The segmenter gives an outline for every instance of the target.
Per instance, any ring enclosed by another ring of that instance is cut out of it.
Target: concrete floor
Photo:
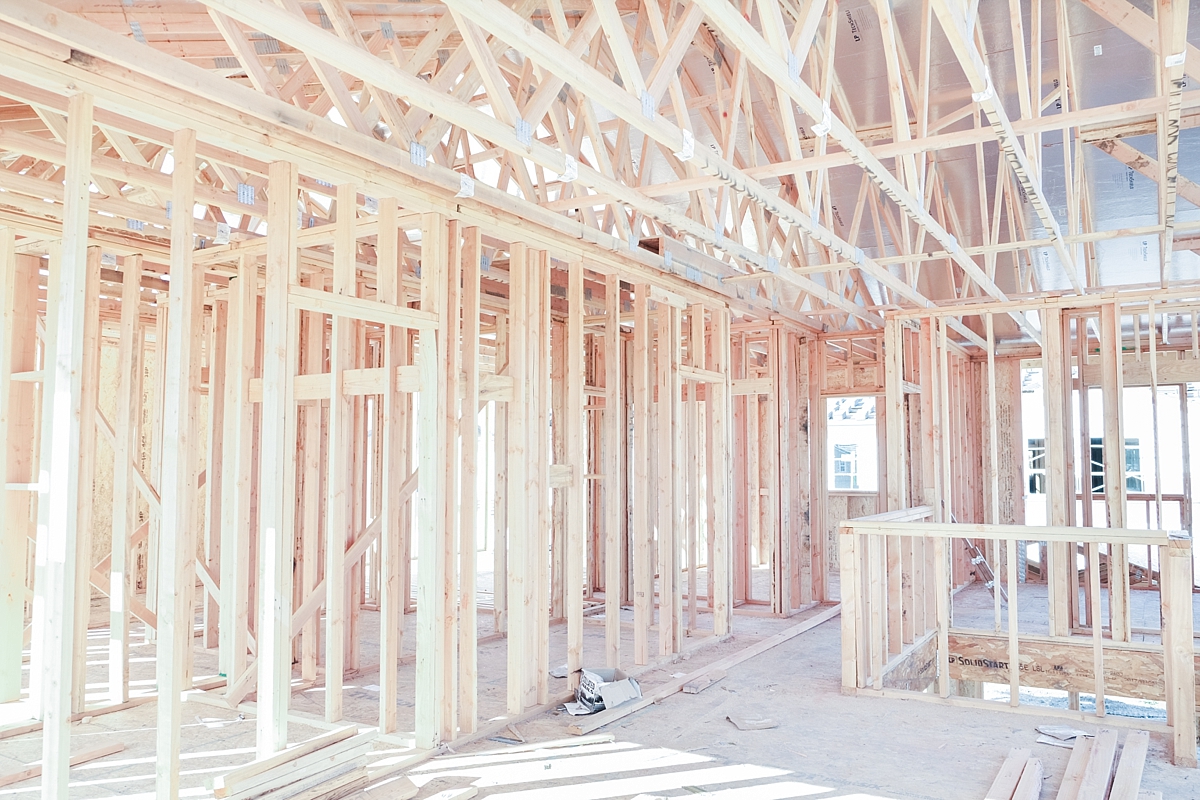
[[[762,800],[813,795],[823,798],[954,800],[983,796],[1010,748],[1029,748],[1045,765],[1047,777],[1042,798],[1054,798],[1070,753],[1064,749],[1036,743],[1038,724],[1063,724],[1060,718],[951,707],[914,700],[847,697],[840,693],[840,629],[836,618],[731,670],[726,678],[698,695],[677,694],[607,728],[621,746],[638,745],[603,758],[611,772],[548,780],[548,771],[567,771],[571,760],[585,757],[566,754],[542,760],[542,772],[530,768],[524,781],[481,787],[479,797],[530,800],[690,796],[688,787],[700,787],[725,800]],[[1162,791],[1165,798],[1200,798],[1200,772],[1170,766],[1164,738],[1154,733],[1141,788]],[[494,771],[452,776],[450,770],[431,765],[427,773],[445,776],[417,797],[430,798],[446,787],[503,779]],[[563,736],[563,719],[549,715],[520,727],[529,740]],[[731,714],[752,718],[769,717],[780,724],[775,729],[742,732],[725,718]],[[661,760],[661,766],[635,770],[637,756]],[[1073,721],[1074,726],[1093,732],[1098,726]],[[485,742],[465,752],[495,744]]]
[[[420,800],[430,800],[451,787],[476,785],[481,798],[528,800],[688,797],[700,790],[723,800],[762,800],[807,796],[862,800],[912,798],[947,800],[982,796],[1010,747],[1028,747],[1045,762],[1048,778],[1043,797],[1053,798],[1070,752],[1036,743],[1035,725],[1062,722],[1061,718],[949,707],[919,701],[845,697],[840,692],[840,629],[836,618],[729,671],[728,676],[699,695],[676,694],[599,732],[614,734],[616,742],[564,750],[489,756],[483,760],[438,759],[411,774],[422,787]],[[75,725],[72,752],[119,739],[126,751],[72,770],[72,798],[153,797],[155,707],[152,703]],[[184,705],[182,797],[207,797],[203,780],[253,759],[254,716],[190,700]],[[714,643],[639,676],[645,691],[742,649],[805,618],[786,619],[737,615],[733,639]],[[1154,734],[1143,785],[1170,798],[1200,798],[1200,772],[1170,767],[1163,738]],[[504,644],[498,640],[481,647],[480,718],[503,714]],[[345,707],[349,719],[370,726],[378,716],[377,672],[367,669],[346,679]],[[41,758],[39,734],[0,740],[0,775]],[[565,738],[568,716],[550,712],[517,726],[530,742]],[[153,645],[134,647],[134,686],[147,691],[153,684]],[[293,694],[294,712],[321,713],[324,692],[318,683]],[[411,726],[412,664],[401,666],[401,731]],[[376,663],[377,617],[364,611],[363,663]],[[320,733],[326,724],[296,717],[290,727],[290,740],[298,741]],[[740,732],[725,717],[773,718],[779,728]],[[600,655],[603,640],[602,617],[586,627],[586,658]],[[0,789],[0,798],[34,798],[39,792],[36,780]],[[103,630],[95,630],[92,684],[103,681]],[[565,660],[565,629],[560,624],[552,634],[553,664]],[[390,758],[406,749],[402,737],[377,747],[374,759]],[[462,754],[505,748],[501,742],[483,741],[460,748]],[[197,650],[197,676],[208,674],[214,653]],[[480,634],[491,633],[490,615],[483,615]],[[559,692],[566,682],[553,678],[550,691]],[[387,798],[386,790],[361,797]],[[706,615],[700,614],[700,627],[711,624]]]

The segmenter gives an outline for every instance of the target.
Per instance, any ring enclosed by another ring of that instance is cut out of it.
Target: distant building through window
[[[879,433],[875,397],[829,397],[826,402],[827,432],[826,477],[828,490],[869,493],[878,491],[879,456],[878,451]]]
[[[1027,462],[1028,494],[1046,494],[1046,446],[1044,438],[1029,438],[1027,444]],[[1141,471],[1140,442],[1138,438],[1126,438],[1125,443],[1125,458],[1126,492],[1139,493],[1145,492],[1145,482]],[[1090,446],[1091,478],[1092,495],[1102,495],[1105,490],[1103,443],[1102,438],[1092,437]]]
[[[857,445],[838,445],[834,444],[834,489],[858,489]]]

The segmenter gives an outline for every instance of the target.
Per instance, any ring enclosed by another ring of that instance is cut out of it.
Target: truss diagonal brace
[[[1077,266],[1064,241],[1060,226],[1054,216],[1039,180],[996,93],[987,67],[972,38],[961,8],[948,0],[933,0],[933,6],[943,29],[972,88],[972,99],[982,107],[992,127],[998,142],[1040,221],[1047,231],[1053,247],[1074,290],[1082,295],[1084,289],[1079,276]]]
[[[361,76],[369,75],[373,85],[393,93],[409,102],[521,157],[529,159],[561,174],[566,167],[564,154],[534,138],[528,142],[521,141],[512,128],[453,96],[444,94],[424,82],[344,40],[284,11],[266,0],[202,0],[206,6],[219,8],[230,16],[291,44],[302,51],[321,53],[322,62],[346,73]],[[698,222],[624,184],[581,164],[578,168],[578,180],[604,194],[608,194],[651,217],[703,241],[716,244],[716,233]],[[883,319],[873,312],[847,300],[819,283],[797,275],[790,275],[786,278],[813,297],[879,327]],[[728,252],[760,268],[765,268],[767,260],[765,256],[743,246],[725,241],[721,246]],[[508,8],[500,7],[491,12],[511,15],[522,25],[528,24]],[[562,46],[543,34],[545,41],[557,48]]]

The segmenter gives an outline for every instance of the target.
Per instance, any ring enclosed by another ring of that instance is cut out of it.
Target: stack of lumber
[[[360,791],[371,781],[365,763],[365,757],[372,749],[377,732],[357,734],[357,727],[350,726],[321,735],[264,758],[248,763],[213,779],[209,787],[214,797],[229,800],[337,800]]]
[[[1161,792],[1142,792],[1140,787],[1149,741],[1149,732],[1133,731],[1128,734],[1117,761],[1118,732],[1110,729],[1102,729],[1094,738],[1081,736],[1077,737],[1055,800],[1162,800]],[[1025,749],[1013,749],[1009,753],[986,795],[986,800],[1036,800],[1040,797],[1044,775],[1042,762]]]

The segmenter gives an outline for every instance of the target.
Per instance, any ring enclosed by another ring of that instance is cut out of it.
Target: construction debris
[[[736,726],[739,730],[746,731],[771,729],[778,727],[778,722],[769,718],[754,718],[742,717],[738,715],[728,715],[727,719]]]
[[[682,692],[686,694],[697,694],[717,682],[724,678],[726,674],[725,670],[717,670],[694,679],[685,684],[682,688]]]
[[[372,748],[377,735],[374,731],[357,735],[357,727],[349,726],[318,736],[275,754],[252,762],[212,779],[209,787],[215,797],[231,800],[250,800],[257,798],[276,800],[334,800],[367,787],[373,781],[362,759]]]
[[[602,669],[592,670],[584,669],[576,693],[576,701],[563,704],[567,713],[573,716],[590,715],[606,709],[614,709],[642,697],[641,688],[637,681],[619,669]]]

